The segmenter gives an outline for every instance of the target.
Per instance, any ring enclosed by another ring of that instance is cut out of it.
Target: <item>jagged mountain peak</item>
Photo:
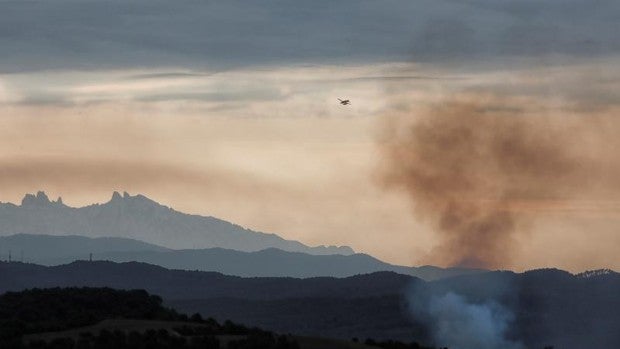
[[[47,195],[44,191],[39,191],[35,194],[29,194],[31,193],[26,194],[22,200],[21,205],[23,207],[42,207],[52,205],[59,205],[64,206],[61,196],[55,201],[51,201]]]
[[[140,194],[132,195],[127,192],[113,192],[111,198],[108,202],[76,208],[65,206],[60,198],[56,201],[50,201],[45,192],[41,191],[36,194],[26,194],[20,207],[8,203],[0,206],[0,236],[20,233],[62,235],[83,235],[91,237],[100,237],[107,236],[131,238],[171,248],[207,248],[218,247],[243,251],[257,251],[272,247],[288,251],[323,255],[330,254],[354,254],[353,250],[347,246],[321,246],[311,247],[298,241],[285,239],[278,235],[251,230],[230,222],[213,217],[182,213]]]
[[[112,197],[110,201],[113,201],[122,200],[122,197],[120,193],[116,191],[114,191],[112,195]]]
[[[22,200],[21,206],[30,206],[44,204],[49,204],[50,202],[48,197],[45,192],[41,191],[39,191],[35,194],[26,194]]]

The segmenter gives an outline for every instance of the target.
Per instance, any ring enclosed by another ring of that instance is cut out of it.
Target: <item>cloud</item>
[[[131,75],[125,78],[128,80],[144,80],[157,79],[180,78],[192,78],[203,77],[213,75],[213,73],[189,72],[154,72],[152,73],[144,73]]]
[[[399,76],[402,71],[402,64],[383,64],[356,66],[323,66],[287,67],[276,69],[243,69],[222,71],[144,70],[121,70],[84,72],[66,71],[35,72],[1,75],[5,94],[13,96],[7,103],[26,107],[51,106],[77,108],[104,103],[144,105],[158,105],[166,110],[193,109],[192,114],[201,111],[203,115],[243,109],[243,116],[330,116],[345,112],[336,101],[343,93],[356,100],[355,107],[346,109],[348,117],[361,107],[376,105],[380,104],[373,90],[387,80],[394,86],[402,86],[410,89],[428,81],[434,82],[451,81],[456,78],[437,71]]]
[[[276,1],[251,2],[243,1],[185,1],[180,3],[160,0],[116,1],[93,1],[54,0],[29,2],[7,1],[0,2],[0,44],[3,48],[3,58],[0,62],[0,72],[6,73],[39,70],[77,70],[182,67],[201,70],[306,63],[363,63],[392,61],[459,62],[476,62],[482,59],[503,61],[507,57],[538,57],[555,54],[582,57],[616,54],[620,51],[615,14],[620,11],[620,4],[612,0],[598,1],[595,7],[587,0],[553,1],[506,1],[482,0],[476,1],[392,0],[381,2],[367,0],[317,1],[302,4]]]
[[[241,102],[264,101],[283,100],[286,96],[276,89],[264,88],[262,89],[242,91],[237,91],[195,92],[185,92],[177,93],[169,92],[157,94],[157,93],[137,98],[137,100],[146,102],[169,101],[183,101],[192,100],[206,102],[233,102],[237,103]]]

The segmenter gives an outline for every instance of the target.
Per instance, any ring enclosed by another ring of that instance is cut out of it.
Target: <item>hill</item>
[[[82,235],[90,237],[122,237],[135,239],[158,245],[177,249],[217,247],[243,251],[257,251],[269,248],[276,248],[288,251],[316,254],[352,254],[353,250],[349,247],[324,246],[310,247],[296,241],[284,239],[277,235],[253,231],[217,218],[185,214],[162,205],[142,195],[132,196],[126,193],[122,195],[115,192],[109,202],[78,208],[73,208],[65,205],[60,198],[51,202],[44,192],[39,192],[35,195],[27,194],[19,206],[9,203],[0,203],[0,235],[27,234],[71,235]]]
[[[197,314],[190,318],[163,307],[161,298],[149,294],[142,290],[123,291],[106,288],[54,288],[50,289],[36,289],[13,293],[6,293],[0,297],[0,348],[51,348],[97,348],[104,349],[141,348],[182,349],[187,348],[218,349],[222,343],[224,348],[237,349],[298,349],[299,345],[289,336],[279,336],[267,331],[235,324],[228,321],[221,325],[212,319],[204,320]]]
[[[10,250],[15,261],[24,258],[28,261],[43,264],[49,264],[45,261],[52,261],[58,259],[65,260],[70,255],[70,261],[78,259],[88,260],[90,252],[96,255],[113,252],[135,252],[148,251],[159,252],[170,251],[170,249],[133,239],[112,237],[89,238],[84,236],[70,235],[66,236],[54,235],[17,234],[8,236],[0,236],[0,259],[8,259],[8,254]]]
[[[162,298],[150,295],[146,291],[136,290],[115,290],[108,288],[52,288],[50,289],[34,289],[17,292],[9,292],[0,296],[0,326],[3,336],[8,336],[9,329],[21,334],[51,331],[58,331],[93,324],[105,319],[118,317],[141,319],[176,320],[180,319],[179,314],[162,306]]]
[[[205,249],[173,250],[131,239],[121,238],[90,238],[79,236],[64,236],[19,234],[0,238],[0,259],[8,260],[8,251],[12,251],[13,260],[21,260],[49,266],[67,264],[77,260],[88,260],[91,252],[94,259],[121,262],[137,261],[165,267],[169,269],[212,271],[230,275],[249,277],[291,277],[302,278],[328,276],[333,277],[345,277],[382,271],[389,271],[419,277],[426,280],[434,280],[459,275],[479,272],[483,270],[460,268],[441,268],[428,266],[418,267],[410,267],[388,264],[366,254],[338,255],[313,255],[305,253],[285,251],[273,248],[254,252],[248,252],[217,248]]]
[[[305,297],[365,297],[400,293],[414,281],[421,280],[407,276],[389,272],[382,272],[343,278],[320,277],[304,279],[290,278],[244,278],[212,272],[173,270],[138,262],[119,263],[98,261],[92,262],[78,261],[66,265],[47,267],[33,264],[0,262],[0,292],[15,291],[37,287],[70,287],[74,286],[109,287],[120,289],[145,289],[150,292],[160,295],[165,299],[198,299],[228,297],[233,298],[260,300]]]
[[[554,269],[536,270],[523,273],[503,272],[488,272],[470,275],[463,275],[431,282],[390,272],[382,272],[345,278],[244,278],[209,272],[170,270],[142,263],[78,262],[63,266],[49,267],[14,262],[0,264],[0,292],[36,287],[75,286],[108,286],[121,289],[142,288],[162,296],[165,304],[186,313],[200,312],[204,316],[214,316],[218,321],[227,319],[284,333],[293,332],[314,337],[399,339],[404,341],[419,340],[428,344],[437,339],[437,308],[455,313],[443,319],[479,321],[470,314],[500,314],[492,323],[500,322],[500,327],[505,326],[507,338],[521,341],[526,347],[539,348],[549,345],[564,348],[620,348],[620,314],[616,311],[620,306],[620,275],[610,271],[598,271],[577,275]]]
[[[413,344],[371,342],[367,345],[355,341],[291,335],[282,335],[256,328],[251,328],[228,321],[221,324],[211,318],[205,320],[198,314],[188,316],[162,306],[161,298],[141,290],[116,290],[108,288],[64,288],[34,289],[0,295],[0,347],[17,349],[36,348],[40,349],[55,348],[95,348],[104,349],[141,348],[182,349],[187,348],[216,349],[220,348],[239,349],[364,349],[391,348],[432,349]]]
[[[485,270],[462,268],[442,268],[430,266],[414,267],[401,266],[386,263],[366,254],[336,255],[313,255],[297,252],[290,252],[272,248],[254,252],[247,252],[214,248],[212,249],[190,250],[122,252],[103,253],[96,255],[98,259],[120,262],[138,261],[161,266],[172,269],[214,271],[229,275],[248,277],[288,277],[303,278],[327,276],[332,277],[347,277],[356,275],[387,271],[418,277],[427,280],[433,280],[460,275],[483,272]],[[61,260],[57,260],[54,264],[67,263],[76,259],[74,257]]]
[[[495,272],[451,278],[434,282],[430,284],[434,293],[455,292],[473,301],[493,299],[512,311],[515,317],[513,336],[527,338],[528,347],[541,348],[552,344],[557,348],[613,348],[620,347],[620,312],[620,274],[609,271],[593,271],[583,274],[573,275],[565,271],[554,269],[540,269],[517,274],[509,272]]]

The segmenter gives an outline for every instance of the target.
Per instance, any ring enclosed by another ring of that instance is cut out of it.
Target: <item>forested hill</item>
[[[0,264],[0,292],[21,290],[36,287],[69,287],[73,286],[106,287],[121,289],[144,289],[163,298],[166,305],[185,313],[199,312],[220,321],[229,320],[280,332],[332,338],[360,338],[395,339],[409,341],[423,338],[436,325],[412,313],[411,304],[425,304],[430,300],[444,299],[447,294],[456,294],[462,301],[465,309],[500,305],[514,321],[508,326],[510,338],[519,338],[527,347],[541,348],[548,344],[567,349],[620,347],[620,313],[616,310],[620,308],[620,275],[612,271],[597,271],[576,275],[553,269],[535,270],[522,273],[506,272],[491,272],[459,276],[432,282],[390,272],[381,272],[344,278],[245,278],[210,272],[171,270],[143,263],[81,262],[52,267],[14,262]],[[586,327],[581,319],[588,319]]]
[[[162,307],[162,299],[143,290],[116,290],[109,288],[52,288],[50,289],[33,289],[16,292],[9,292],[0,296],[0,327],[4,336],[8,336],[11,330],[17,333],[30,333],[54,331],[59,331],[94,324],[105,319],[119,318],[159,320],[179,320],[180,316],[176,311]]]
[[[136,262],[118,263],[102,261],[78,261],[66,265],[47,267],[33,264],[0,262],[0,292],[21,290],[36,287],[69,287],[74,286],[107,287],[122,289],[145,289],[166,299],[199,299],[223,297],[259,300],[312,297],[363,297],[400,294],[413,282],[422,281],[416,278],[391,272],[380,272],[343,278],[323,277],[302,279],[290,278],[247,278],[225,275],[214,272],[171,270],[149,264]]]
[[[228,321],[221,325],[213,319],[204,320],[198,313],[190,317],[162,306],[162,299],[143,290],[116,290],[108,288],[53,288],[49,289],[34,289],[0,295],[0,348],[19,349],[134,349],[147,348],[170,349],[299,349],[297,342],[289,336],[277,335],[271,332],[255,328],[251,329]],[[221,338],[227,338],[226,346],[221,345]]]

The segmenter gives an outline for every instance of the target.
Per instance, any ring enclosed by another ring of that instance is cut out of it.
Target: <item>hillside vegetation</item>
[[[256,328],[251,328],[228,321],[221,324],[211,318],[205,320],[198,313],[189,317],[162,306],[161,298],[140,290],[116,290],[109,288],[53,288],[49,289],[33,289],[20,292],[10,292],[0,296],[0,348],[31,349],[218,349],[319,349],[323,348],[342,349],[433,349],[421,346],[417,343],[379,342],[369,339],[362,343],[356,339],[350,341],[277,334]]]

